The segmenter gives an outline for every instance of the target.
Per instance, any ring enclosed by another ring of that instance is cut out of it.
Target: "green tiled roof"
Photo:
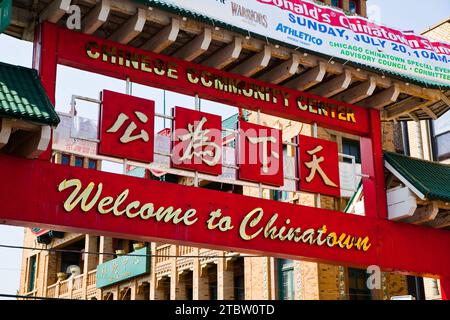
[[[432,200],[450,201],[450,165],[446,165],[442,164],[418,159],[405,156],[400,154],[385,152],[384,155],[384,159],[402,175],[407,180],[416,188],[425,195],[427,199]]]
[[[280,45],[289,48],[297,50],[296,46],[252,32],[245,30],[224,22],[209,17],[205,15],[194,12],[166,2],[162,0],[134,0],[134,2],[158,8],[175,14],[193,18],[194,19],[211,25],[220,27],[237,33],[266,41],[271,41],[271,43]],[[328,59],[332,58],[337,62],[358,68],[362,68],[376,73],[380,73],[387,76],[429,88],[434,88],[443,90],[450,89],[450,85],[443,84],[426,79],[414,76],[405,75],[401,73],[370,66],[362,63],[350,61],[340,58],[332,57],[317,51],[301,48],[304,52],[323,57]],[[345,13],[349,13],[347,11],[343,10]]]
[[[36,70],[23,67],[0,63],[0,117],[4,117],[27,120],[39,124],[57,126],[60,120],[52,104],[47,96],[38,76]]]

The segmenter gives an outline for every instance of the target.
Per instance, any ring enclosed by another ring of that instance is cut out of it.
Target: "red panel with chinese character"
[[[174,107],[174,114],[175,119],[174,124],[175,128],[174,132],[171,165],[176,168],[194,171],[214,175],[222,175],[222,133],[221,129],[222,121],[220,116],[184,108],[180,107]]]
[[[154,151],[154,127],[155,105],[154,101],[148,100],[127,95],[105,90],[103,92],[103,101],[101,117],[99,154],[149,163],[153,161]]]
[[[339,169],[338,148],[337,143],[307,136],[299,135],[300,167],[300,190],[305,191],[338,197],[340,196],[340,184]]]
[[[281,130],[254,124],[243,121],[240,121],[239,152],[239,179],[271,185],[280,186],[284,185],[283,162],[283,153],[282,134]]]

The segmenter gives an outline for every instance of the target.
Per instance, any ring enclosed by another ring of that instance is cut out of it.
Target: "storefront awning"
[[[0,117],[18,119],[32,122],[41,125],[57,126],[60,120],[52,104],[47,96],[38,76],[36,70],[23,67],[0,63]]]
[[[405,156],[400,154],[385,152],[384,154],[385,164],[386,168],[398,179],[408,186],[418,197],[422,199],[450,202],[450,165],[446,165],[442,164],[418,159]]]

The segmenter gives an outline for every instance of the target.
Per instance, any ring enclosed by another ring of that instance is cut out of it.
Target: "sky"
[[[450,0],[429,0],[424,2],[416,0],[368,0],[368,12],[370,18],[385,25],[404,30],[413,30],[418,34],[450,16]],[[99,92],[103,89],[114,90],[120,92],[125,92],[125,82],[95,75],[64,67],[59,67],[56,105],[57,111],[69,112],[71,95],[75,94],[98,99]],[[0,294],[16,294],[19,286],[22,250],[0,248]],[[0,61],[30,67],[32,59],[32,44],[9,37],[5,35],[0,35]],[[22,245],[24,230],[20,228],[0,225],[0,245]],[[157,112],[162,113],[164,109],[163,98],[163,91],[142,86],[133,85],[133,95],[152,99],[156,101]],[[202,101],[202,110],[213,113],[219,114],[224,118],[237,113],[235,108],[223,108],[218,104],[208,101]],[[166,106],[182,105],[190,108],[194,108],[194,98],[177,94],[167,93],[166,98]],[[94,119],[97,115],[98,107],[81,103],[78,106],[80,115]],[[114,172],[120,170],[120,165],[107,164],[104,170]],[[162,123],[157,123],[156,128],[162,128]]]
[[[404,31],[413,30],[417,33],[421,33],[440,22],[450,17],[450,0],[428,0],[424,1],[420,0],[368,0],[367,3],[369,17],[388,26],[397,28]]]

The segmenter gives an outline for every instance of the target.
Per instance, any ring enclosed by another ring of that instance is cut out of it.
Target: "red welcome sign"
[[[222,124],[221,117],[216,115],[184,108],[180,107],[175,107],[173,113],[175,118],[174,123],[173,140],[173,144],[171,162],[172,167],[194,171],[215,175],[220,175],[222,172],[222,134],[221,128]]]
[[[314,138],[307,136],[299,135],[299,149],[300,155],[299,159],[300,175],[300,190],[323,194],[338,197],[340,196],[340,186],[339,167],[338,150],[337,143],[325,140]]]
[[[283,154],[283,149],[282,134],[281,130],[276,129],[254,124],[240,120],[239,125],[239,179],[278,186],[284,185]]]
[[[0,194],[4,197],[0,204],[0,218],[4,223],[21,226],[54,229],[67,232],[77,232],[146,241],[166,242],[184,245],[202,246],[207,248],[276,256],[282,258],[301,259],[356,266],[378,265],[385,270],[406,270],[416,274],[450,276],[450,233],[446,231],[327,210],[186,186],[150,180],[53,164],[37,160],[30,160],[0,155],[0,167],[9,170],[0,170],[0,181],[9,181],[0,185]],[[217,226],[222,219],[229,220],[233,228],[222,231]]]
[[[154,150],[154,127],[155,105],[154,101],[147,100],[140,98],[105,90],[104,89],[102,96],[99,154],[150,163],[153,162]]]

